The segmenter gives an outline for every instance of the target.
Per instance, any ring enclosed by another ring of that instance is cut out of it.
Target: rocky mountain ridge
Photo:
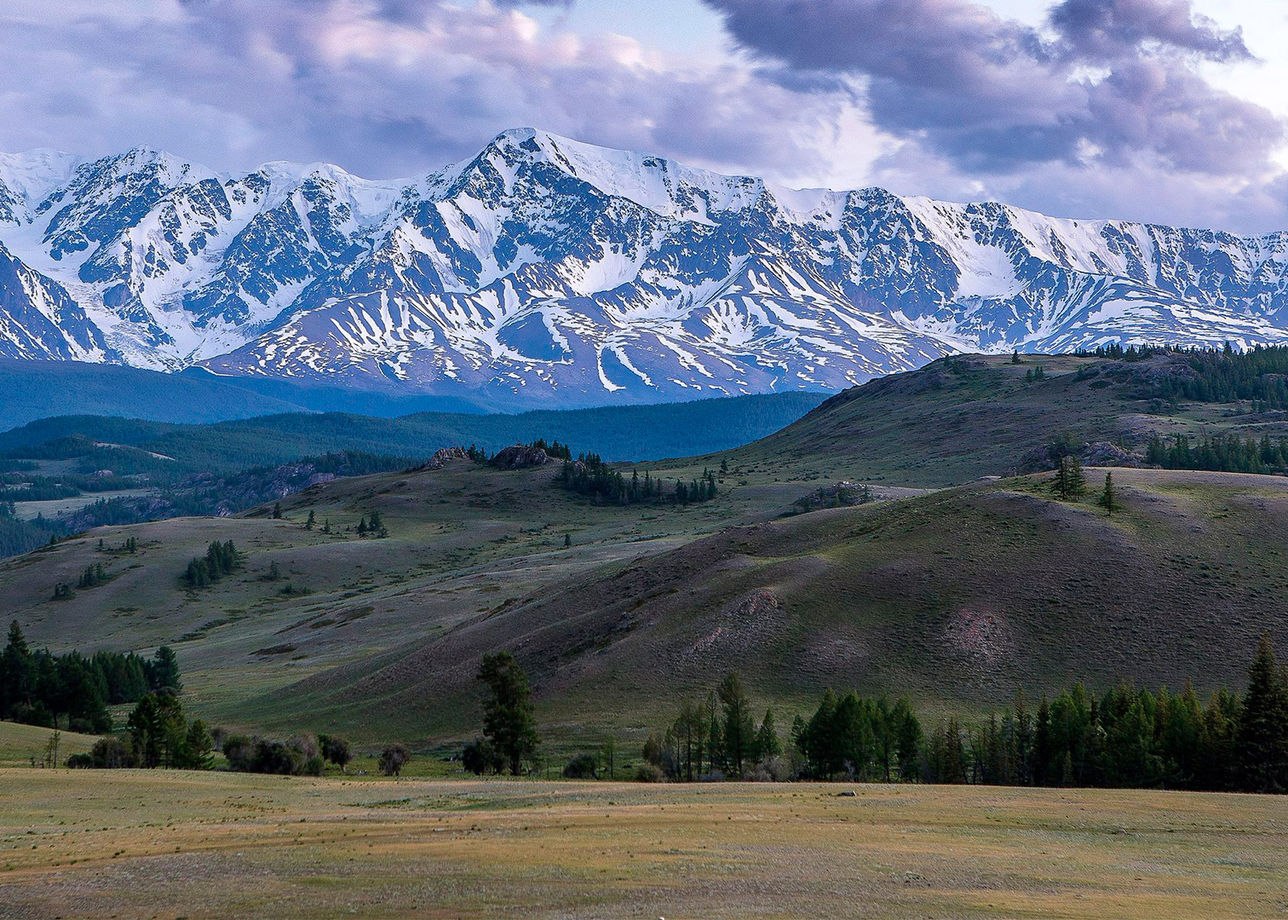
[[[1064,351],[1111,342],[1248,345],[1288,341],[1288,233],[1254,237],[1126,222],[1056,219],[1000,204],[950,204],[883,191],[785,190],[753,177],[723,176],[652,156],[596,147],[531,129],[514,129],[497,136],[472,159],[417,178],[381,181],[362,180],[332,165],[271,163],[244,175],[226,175],[143,148],[88,162],[49,152],[0,156],[0,357],[120,363],[167,371],[198,365],[218,374],[467,397],[498,408],[659,401],[785,390],[836,390],[959,351]]]

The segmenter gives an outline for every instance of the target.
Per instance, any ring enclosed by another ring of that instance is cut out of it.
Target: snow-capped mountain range
[[[835,390],[958,351],[1062,351],[1114,341],[1201,345],[1288,342],[1288,232],[1255,237],[1116,221],[1055,219],[1000,204],[951,204],[883,191],[786,190],[756,178],[723,176],[652,156],[596,147],[530,129],[503,132],[469,161],[418,178],[369,182],[334,166],[273,163],[234,177],[143,148],[91,161],[45,152],[0,156],[0,357],[118,363],[170,371],[198,365],[214,373],[462,396],[499,407],[657,401],[796,389]]]

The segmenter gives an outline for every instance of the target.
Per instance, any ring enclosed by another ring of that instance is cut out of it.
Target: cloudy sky
[[[657,153],[722,171],[755,173],[792,186],[873,186],[958,200],[994,198],[1060,215],[1135,218],[1254,232],[1288,227],[1288,5],[1272,0],[625,0],[4,0],[0,19],[0,150],[46,147],[93,155],[145,144],[228,171],[272,159],[325,160],[372,178],[415,174],[470,155],[503,128],[528,124],[591,142]]]

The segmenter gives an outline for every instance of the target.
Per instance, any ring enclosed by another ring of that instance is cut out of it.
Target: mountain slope
[[[781,390],[835,390],[958,351],[1063,351],[1117,340],[1202,345],[1288,341],[1288,233],[1254,238],[1125,222],[1056,219],[994,203],[957,205],[880,191],[782,190],[755,178],[717,175],[661,158],[595,147],[528,128],[502,133],[470,160],[421,177],[372,182],[327,165],[269,164],[245,175],[225,176],[147,149],[85,163],[45,154],[0,156],[0,355],[102,361],[171,370],[199,364],[221,374],[453,396],[499,407],[662,401]]]
[[[1190,356],[1162,354],[1145,359],[1043,358],[1044,379],[1025,380],[1033,367],[998,357],[958,357],[834,397],[780,434],[723,454],[642,465],[668,484],[723,465],[717,498],[697,505],[600,503],[555,488],[553,467],[504,471],[462,460],[432,468],[319,483],[281,501],[283,520],[264,507],[239,517],[181,519],[94,531],[0,564],[0,605],[23,623],[33,641],[62,649],[177,647],[194,711],[219,722],[263,731],[340,730],[366,740],[459,738],[477,725],[472,670],[482,652],[513,647],[534,676],[544,727],[557,739],[641,735],[685,696],[705,691],[725,670],[735,669],[788,716],[827,685],[912,694],[928,706],[959,711],[1001,704],[1019,687],[1034,695],[1074,679],[1178,684],[1190,676],[1203,688],[1238,681],[1260,631],[1288,641],[1277,600],[1287,587],[1288,478],[1114,468],[1121,509],[1110,518],[1094,501],[1056,502],[1045,473],[993,481],[979,476],[1011,473],[1056,430],[1092,444],[1120,440],[1127,461],[1135,439],[1157,429],[1285,433],[1284,409],[1252,410],[1247,404],[1170,402],[1153,395],[1150,382],[1182,373]],[[205,591],[185,591],[178,574],[214,538],[247,551],[244,570]],[[789,516],[797,499],[839,478],[873,480],[878,503]],[[177,427],[108,422],[100,435],[174,452],[205,449]],[[52,590],[101,561],[109,582],[56,601]],[[274,436],[253,422],[221,425],[215,441],[259,443]],[[648,408],[575,412],[589,431],[605,414],[644,414],[645,430],[664,427]],[[78,420],[59,420],[11,434],[14,440],[65,435]],[[354,529],[378,510],[389,538],[360,537]],[[975,481],[934,492],[891,488],[891,483],[930,484]],[[130,535],[139,541],[135,555],[117,552]],[[1088,473],[1094,494],[1103,470]]]
[[[736,669],[761,697],[802,708],[826,687],[909,695],[925,704],[955,709],[1002,705],[1019,690],[1035,695],[1082,679],[1099,688],[1124,679],[1179,688],[1191,677],[1202,691],[1239,683],[1260,632],[1269,631],[1282,646],[1288,633],[1271,600],[1288,586],[1281,560],[1288,551],[1288,481],[1278,477],[1116,470],[1124,511],[1110,519],[1091,502],[1058,503],[1043,480],[1013,480],[855,509],[827,511],[724,531],[674,551],[570,581],[486,612],[381,655],[317,675],[247,705],[279,725],[305,719],[342,720],[352,709],[384,713],[390,724],[426,725],[432,737],[469,731],[475,719],[473,673],[482,654],[498,648],[512,648],[532,677],[546,722],[560,732],[648,725],[685,697],[699,697],[725,672]]]

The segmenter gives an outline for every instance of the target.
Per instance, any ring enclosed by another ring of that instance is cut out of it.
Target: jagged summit
[[[1255,237],[1108,220],[1057,219],[999,203],[954,204],[882,191],[789,190],[749,176],[726,176],[660,157],[592,145],[533,128],[503,131],[464,162],[414,178],[369,181],[330,164],[269,163],[244,174],[223,174],[146,147],[91,160],[43,151],[0,157],[0,357],[120,362],[165,370],[200,364],[213,372],[467,396],[499,406],[653,401],[790,389],[837,389],[960,350],[1065,350],[1119,340],[1197,345],[1288,341],[1288,234]]]

